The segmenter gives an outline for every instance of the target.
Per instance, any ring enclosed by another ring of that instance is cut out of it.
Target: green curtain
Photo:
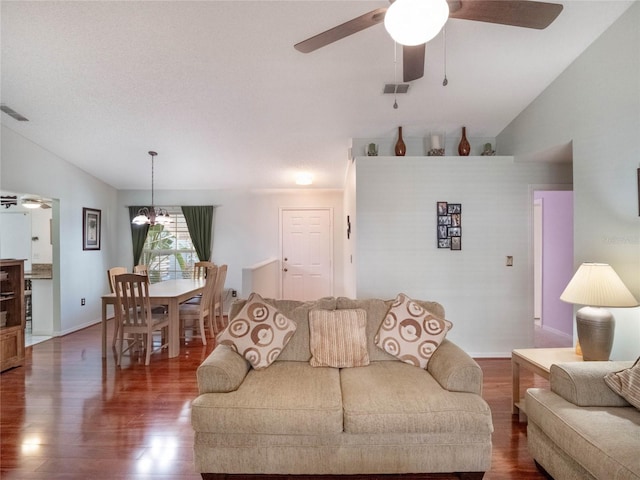
[[[197,254],[200,261],[210,261],[212,246],[212,231],[214,210],[214,206],[182,206],[182,211],[186,221],[190,236]]]
[[[149,228],[149,225],[136,225],[131,222],[135,217],[140,209],[145,207],[137,206],[129,206],[129,212],[133,251],[133,266],[138,265],[142,253]]]

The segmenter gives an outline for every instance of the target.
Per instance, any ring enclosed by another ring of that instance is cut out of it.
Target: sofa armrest
[[[199,394],[219,392],[228,392],[236,390],[241,384],[250,368],[249,363],[240,355],[225,345],[218,345],[197,369],[196,373],[199,391]]]
[[[483,373],[479,365],[462,349],[450,341],[445,339],[441,345],[437,348],[427,365],[427,370],[439,383],[444,388],[450,391],[472,393],[482,395]]]
[[[632,366],[633,362],[588,361],[590,362],[576,362],[555,364],[550,367],[550,387],[553,392],[575,405],[583,407],[589,406],[600,407],[606,407],[629,406],[628,402],[608,387],[604,380],[604,376],[608,373],[618,371]]]

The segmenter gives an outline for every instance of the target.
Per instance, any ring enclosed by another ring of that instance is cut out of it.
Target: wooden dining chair
[[[111,293],[115,293],[115,276],[127,273],[127,269],[124,267],[113,267],[109,269],[108,268],[107,273],[110,290]],[[114,330],[112,342],[112,347],[115,347],[119,328],[119,324],[116,320],[114,323]],[[115,319],[115,305],[114,308],[114,317],[111,317]]]
[[[193,274],[193,279],[198,279],[198,278],[202,279],[206,278],[207,268],[217,267],[215,263],[208,261],[199,261],[194,263]]]
[[[169,316],[165,314],[156,314],[152,312],[149,294],[149,278],[145,275],[124,273],[115,277],[116,308],[116,319],[119,324],[119,351],[116,364],[120,365],[123,354],[127,351],[133,352],[134,347],[141,346],[146,352],[145,365],[149,365],[151,352],[153,351],[153,332],[158,331],[162,333],[161,340],[169,337],[163,330],[169,328]],[[125,335],[130,335],[126,338],[128,346],[124,349]],[[168,345],[162,342],[157,350]]]
[[[133,273],[137,274],[146,275],[148,276],[148,266],[143,264],[140,264],[133,267]]]
[[[207,345],[205,325],[205,321],[208,319],[213,338],[213,329],[210,324],[214,321],[213,298],[216,282],[218,267],[207,267],[205,284],[202,295],[197,302],[193,299],[180,305],[179,310],[179,316],[182,335],[184,335],[186,328],[190,327],[195,330],[197,327],[203,345]]]
[[[224,318],[223,306],[223,296],[224,286],[226,279],[228,265],[224,264],[218,267],[214,296],[213,295],[212,320],[210,324],[212,336],[223,330],[226,326]],[[215,322],[215,332],[213,325]]]

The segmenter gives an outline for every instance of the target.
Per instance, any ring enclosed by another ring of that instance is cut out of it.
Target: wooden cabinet
[[[24,260],[0,260],[0,371],[19,366],[24,363],[25,350],[24,331],[25,327],[24,280]]]

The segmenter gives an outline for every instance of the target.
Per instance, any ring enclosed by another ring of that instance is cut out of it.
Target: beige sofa
[[[456,345],[445,339],[430,359],[427,370],[401,362],[374,345],[374,336],[392,302],[377,299],[359,300],[331,297],[312,302],[266,300],[298,325],[297,330],[275,362],[265,369],[253,370],[243,357],[225,345],[218,345],[197,369],[199,396],[192,402],[192,425],[195,431],[194,450],[195,466],[204,478],[224,478],[228,474],[331,475],[454,472],[461,478],[481,478],[490,465],[493,427],[490,409],[481,396],[483,375],[479,365]],[[314,309],[357,309],[365,309],[367,346],[370,362],[368,366],[349,368],[311,367],[309,341],[309,312]],[[419,302],[433,313],[444,319],[443,308],[435,302]],[[229,313],[232,320],[243,306],[244,301],[237,301]]]
[[[632,362],[585,362],[552,365],[550,372],[550,389],[533,388],[528,390],[525,397],[525,408],[528,419],[527,434],[528,448],[536,462],[556,480],[621,480],[640,479],[640,411],[628,403],[609,388],[603,379],[606,374],[631,367]]]

